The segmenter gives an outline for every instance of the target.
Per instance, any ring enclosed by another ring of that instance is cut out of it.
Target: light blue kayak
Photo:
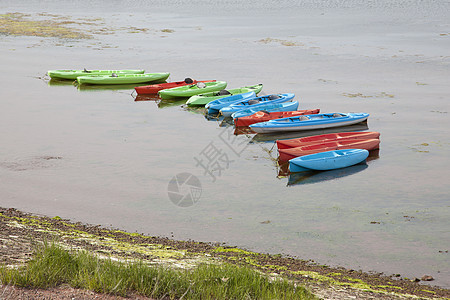
[[[364,149],[345,149],[343,150],[335,150],[322,152],[298,157],[289,160],[289,168],[290,172],[300,172],[306,169],[317,170],[330,170],[348,167],[359,163],[365,160],[369,156],[369,151]]]
[[[268,103],[263,105],[256,108],[251,108],[243,109],[232,114],[231,117],[234,119],[252,115],[259,111],[271,112],[290,111],[295,111],[298,109],[298,105],[299,105],[298,101],[291,101],[293,102],[275,103]]]
[[[273,94],[240,101],[229,105],[220,109],[220,113],[225,117],[229,117],[235,112],[239,111],[243,109],[252,108],[257,108],[261,107],[266,104],[271,103],[271,104],[287,102],[292,100],[296,96],[292,93],[285,93],[283,94]]]
[[[208,109],[208,113],[211,114],[218,114],[221,108],[222,108],[231,104],[240,102],[241,101],[248,99],[257,98],[256,94],[252,90],[252,92],[243,93],[230,96],[214,100],[206,104],[205,108]]]
[[[326,114],[319,114],[305,115],[294,117],[283,118],[271,120],[270,121],[257,123],[250,125],[250,128],[257,133],[265,133],[287,131],[296,131],[318,129],[345,126],[359,123],[367,120],[370,115],[366,113],[330,113]]]

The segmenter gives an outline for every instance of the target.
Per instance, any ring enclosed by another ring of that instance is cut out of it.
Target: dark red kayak
[[[273,112],[268,112],[263,110],[255,113],[253,115],[237,118],[234,119],[235,126],[239,127],[242,126],[248,126],[255,123],[268,121],[274,119],[282,118],[300,116],[298,115],[314,114],[318,114],[320,111],[320,109],[312,109],[310,110],[287,111]]]
[[[344,132],[340,133],[334,133],[318,135],[304,137],[292,139],[284,140],[278,140],[276,141],[278,149],[283,149],[297,147],[306,146],[307,144],[324,142],[333,141],[339,141],[347,139],[379,139],[380,133],[378,132]]]
[[[312,143],[308,145],[299,147],[290,148],[282,149],[278,149],[280,161],[287,161],[295,157],[307,155],[322,152],[334,150],[351,149],[360,149],[371,150],[378,149],[380,141],[379,139],[349,139],[339,141],[339,140],[323,142],[320,142],[316,144]]]
[[[142,86],[135,87],[135,89],[138,95],[149,94],[157,94],[160,90],[178,87],[188,85],[195,84],[199,82],[215,82],[216,80],[199,81],[191,79],[192,78],[186,78],[184,81],[172,82]]]

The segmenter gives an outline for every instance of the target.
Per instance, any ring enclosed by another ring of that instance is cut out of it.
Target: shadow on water
[[[319,183],[320,182],[333,180],[344,177],[349,176],[362,171],[368,167],[367,163],[363,162],[363,163],[348,167],[334,170],[324,171],[314,171],[310,170],[296,173],[289,174],[287,186],[291,186],[298,185]]]

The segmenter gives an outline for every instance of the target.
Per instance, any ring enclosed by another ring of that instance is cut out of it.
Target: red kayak
[[[268,121],[274,119],[282,118],[300,116],[298,115],[317,114],[320,112],[320,109],[313,109],[309,110],[287,111],[273,112],[259,111],[252,115],[238,118],[234,119],[235,126],[248,126],[255,123]]]
[[[216,80],[199,81],[191,79],[192,78],[186,78],[184,81],[172,82],[142,86],[135,87],[135,89],[138,95],[147,94],[157,94],[160,90],[178,87],[193,84],[195,84],[199,82],[215,82]]]
[[[340,133],[334,133],[318,135],[299,138],[284,140],[278,140],[276,141],[278,149],[282,149],[306,146],[307,144],[324,142],[333,141],[339,141],[347,139],[379,139],[380,133],[378,132],[344,132]]]
[[[278,149],[280,161],[287,161],[295,157],[307,155],[322,152],[335,150],[348,149],[362,149],[371,150],[378,149],[380,141],[379,139],[350,139],[346,140],[340,140],[334,141],[320,142],[316,144],[310,144],[306,146],[298,147],[283,149]]]

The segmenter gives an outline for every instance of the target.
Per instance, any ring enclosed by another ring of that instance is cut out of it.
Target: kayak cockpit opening
[[[256,99],[252,99],[248,101],[248,104],[251,105],[258,104],[260,101]]]
[[[194,83],[193,79],[189,78],[185,78],[184,81],[186,84],[190,84]]]
[[[268,98],[269,100],[273,100],[278,99],[281,97],[275,94],[272,95],[269,95]]]
[[[220,90],[217,94],[218,96],[225,95],[231,95],[231,92],[227,91],[229,90],[222,89],[224,90]]]

